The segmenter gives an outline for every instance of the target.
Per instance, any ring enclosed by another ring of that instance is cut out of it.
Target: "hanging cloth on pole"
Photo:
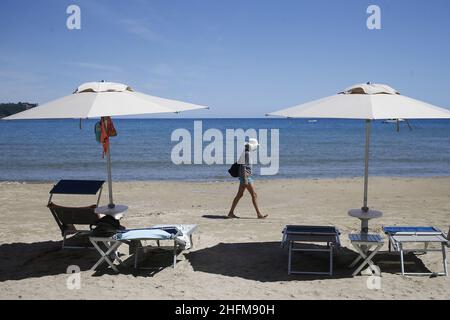
[[[103,151],[102,158],[108,152],[109,148],[109,137],[113,137],[118,135],[112,121],[113,120],[109,117],[102,117],[100,121],[101,129],[100,141],[103,145]]]

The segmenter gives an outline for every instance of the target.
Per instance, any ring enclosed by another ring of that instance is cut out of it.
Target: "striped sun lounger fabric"
[[[351,234],[350,233],[349,238],[351,242],[371,242],[378,243],[382,241],[382,237],[380,235],[376,234]]]
[[[419,227],[413,226],[394,226],[390,227],[383,227],[383,231],[386,233],[391,234],[401,232],[408,232],[412,233],[423,232],[441,232],[440,230],[434,227],[430,226],[417,226]]]

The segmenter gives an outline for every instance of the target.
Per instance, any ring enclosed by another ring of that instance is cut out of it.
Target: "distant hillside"
[[[0,103],[0,118],[1,118],[32,108],[37,106],[38,105],[34,103],[30,103],[20,102],[18,103]]]

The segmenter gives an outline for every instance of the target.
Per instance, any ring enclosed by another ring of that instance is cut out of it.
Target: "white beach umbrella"
[[[133,91],[129,86],[120,83],[104,82],[89,82],[81,85],[72,94],[25,111],[4,118],[4,120],[43,119],[68,119],[66,118],[83,119],[116,116],[141,115],[159,113],[176,113],[184,111],[200,109],[207,109],[208,107],[184,102],[156,97]],[[107,156],[107,164],[109,195],[109,207],[114,207],[112,191],[111,164],[109,147],[106,154]]]
[[[437,107],[427,103],[404,96],[394,89],[386,85],[366,83],[354,85],[337,94],[317,100],[285,109],[270,113],[268,115],[292,118],[321,118],[344,119],[362,119],[366,121],[365,169],[364,184],[364,197],[362,211],[367,212],[368,175],[370,132],[371,124],[372,120],[391,119],[450,119],[450,110]]]
[[[171,113],[199,109],[204,109],[208,107],[174,100],[170,100],[152,96],[134,91],[128,86],[124,84],[107,82],[91,82],[80,85],[73,94],[66,96],[25,111],[3,118],[7,120],[32,119],[65,119],[69,118],[80,119],[95,118],[107,116],[117,116],[138,115],[158,113]]]

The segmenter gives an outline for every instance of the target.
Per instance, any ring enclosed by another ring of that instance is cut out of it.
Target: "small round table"
[[[116,204],[114,208],[109,208],[108,204],[107,206],[102,206],[95,209],[95,213],[96,213],[100,215],[109,215],[113,217],[117,220],[121,219],[126,213],[127,209],[128,211],[128,206],[124,205],[117,205]]]
[[[382,212],[380,211],[370,209],[366,212],[361,209],[351,209],[347,212],[349,216],[357,218],[361,220],[361,233],[368,233],[368,223],[370,219],[372,219],[382,217]]]

